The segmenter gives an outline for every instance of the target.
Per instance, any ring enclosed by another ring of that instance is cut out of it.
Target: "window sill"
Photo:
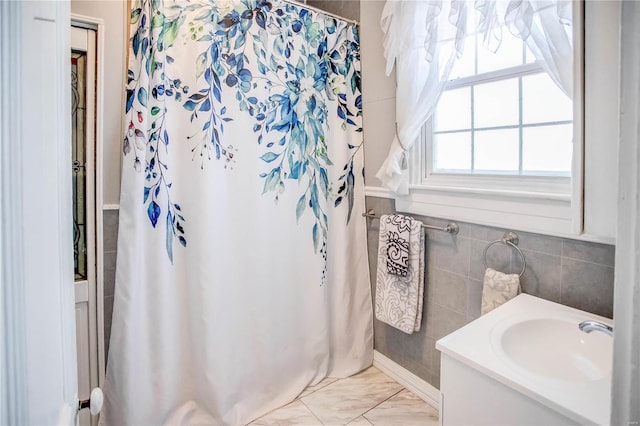
[[[505,191],[489,189],[412,185],[408,196],[396,196],[396,211],[460,221],[503,228],[509,228],[548,235],[577,237],[573,231],[573,215],[570,196],[565,194],[532,192],[511,190]]]
[[[421,185],[410,185],[410,192],[438,192],[462,194],[471,194],[479,196],[490,197],[496,199],[527,199],[543,201],[557,201],[570,203],[571,199],[571,195],[567,194],[552,192],[542,192],[521,190],[509,189],[494,189],[474,187],[464,187],[423,184]]]
[[[383,187],[369,186],[365,187],[365,195],[371,197],[395,199],[397,212],[502,228],[604,244],[615,245],[615,237],[572,233],[571,206],[568,196],[553,194],[553,198],[546,198],[544,194],[533,194],[523,191],[520,195],[515,192],[500,194],[501,198],[496,196],[500,191],[489,190],[473,192],[463,191],[457,188],[447,191],[440,187],[433,189],[418,185],[412,185],[408,196],[398,196]],[[552,212],[561,212],[563,217],[549,217]]]

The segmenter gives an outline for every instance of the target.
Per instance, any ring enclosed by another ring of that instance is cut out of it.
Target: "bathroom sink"
[[[520,425],[569,424],[592,425],[609,424],[611,411],[611,387],[613,338],[601,331],[584,332],[579,329],[579,323],[589,320],[613,326],[613,320],[526,294],[521,294],[510,301],[437,341],[436,348],[442,352],[441,391],[445,396],[443,407],[448,424],[516,424]]]
[[[492,345],[497,354],[519,367],[529,372],[553,379],[575,382],[588,382],[610,378],[612,365],[613,338],[600,332],[586,333],[578,329],[578,324],[587,318],[577,316],[549,317],[536,317],[534,313],[528,315],[509,318],[495,325],[492,335]]]

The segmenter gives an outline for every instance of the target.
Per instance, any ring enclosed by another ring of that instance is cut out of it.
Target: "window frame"
[[[472,170],[468,172],[460,171],[435,170],[433,161],[434,149],[432,118],[430,118],[422,129],[420,142],[424,147],[423,168],[425,172],[422,181],[432,175],[458,175],[475,176],[479,175],[522,176],[545,176],[570,177],[570,173],[545,172],[541,171],[533,172],[522,172],[523,158],[523,138],[521,132],[518,139],[519,149],[519,168],[517,173],[496,171]],[[514,66],[508,68],[452,80],[448,83],[445,91],[477,86],[483,84],[536,75],[546,72],[540,62],[536,61],[530,63]],[[522,111],[520,111],[519,123],[515,125],[508,125],[489,127],[476,127],[472,120],[471,128],[465,129],[444,130],[436,133],[445,134],[466,131],[473,132],[490,130],[511,129],[518,129],[519,133],[522,129],[552,125],[573,124],[573,120],[550,121],[535,123],[523,123]],[[519,92],[519,108],[523,107],[522,93]],[[474,146],[472,141],[471,152],[473,161]],[[472,100],[471,107],[471,114],[475,113]],[[522,86],[518,89],[522,91]]]
[[[396,196],[396,207],[398,211],[501,227],[506,227],[539,233],[574,237],[583,233],[583,213],[584,113],[584,65],[585,61],[584,42],[584,5],[580,2],[573,2],[574,55],[573,150],[571,176],[548,176],[508,175],[493,173],[473,173],[467,174],[434,172],[432,162],[426,158],[433,144],[425,144],[425,132],[431,133],[430,121],[423,128],[421,140],[415,144],[409,155],[410,175],[409,196]],[[521,65],[538,71],[539,63]],[[503,71],[494,71],[499,75]]]

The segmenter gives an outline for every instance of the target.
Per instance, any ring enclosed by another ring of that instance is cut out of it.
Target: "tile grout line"
[[[407,389],[393,379],[390,380],[401,388],[374,406],[341,424],[346,425],[359,417],[363,417],[371,426],[375,425],[367,418],[364,415],[392,398]],[[323,426],[336,426],[332,424],[330,425],[325,424],[311,408],[307,405],[303,399],[319,390],[324,389],[334,384],[345,380],[351,377],[337,379],[333,382],[326,385],[321,388],[317,389],[303,397],[299,397],[290,403],[285,405],[285,406],[297,401],[301,402],[302,404],[313,417]],[[284,406],[275,409],[252,421],[252,423],[284,407]]]
[[[611,268],[615,268],[615,265],[611,265],[611,264],[593,261],[581,259],[579,258],[564,254],[564,248],[562,245],[561,249],[560,254],[556,254],[538,250],[529,248],[518,247],[524,252],[530,252],[536,254],[540,254],[552,257],[558,257],[581,262],[587,263],[595,265],[608,267]],[[485,241],[483,240],[476,240],[479,241]],[[593,244],[599,244],[598,242]]]
[[[357,419],[357,418],[362,416],[366,420],[373,425],[364,415],[375,408],[387,401],[406,389],[406,388],[401,385],[392,379],[394,383],[398,384],[401,387],[398,391],[389,396],[379,403],[354,417],[342,424],[347,425]],[[327,426],[313,411],[301,398],[300,400],[305,406],[314,416],[315,418],[319,420],[321,424]],[[340,382],[346,379],[339,379],[331,384]]]
[[[376,405],[367,410],[363,413],[353,419],[352,419],[348,422],[350,422],[361,416],[365,418],[367,421],[371,423],[368,418],[365,417],[366,414],[374,409],[378,407],[382,404],[388,401],[392,398],[405,390],[406,390],[406,388],[398,383],[401,387],[401,389]]]
[[[332,385],[343,381],[354,376],[350,376],[350,377],[343,378],[339,378],[333,382],[329,383],[322,387],[314,390],[308,394],[303,397],[299,397],[295,400],[299,400],[307,409],[318,421],[321,425],[327,426],[316,414],[302,399],[315,393],[320,390],[324,389]],[[354,420],[354,419],[350,420],[348,421],[350,422]]]
[[[436,305],[441,308],[445,309],[453,313],[457,313],[455,314],[466,316],[466,310],[465,311],[465,312],[458,311],[435,301],[431,301],[430,303],[424,305],[433,304],[431,305]],[[425,309],[423,305],[423,310]],[[465,308],[466,309],[466,305]]]
[[[325,425],[324,423],[302,399],[298,399],[313,416],[315,418],[316,418],[321,425]],[[339,381],[343,379],[338,380]],[[335,383],[338,381],[334,382]]]
[[[561,256],[562,258],[566,258],[566,259],[575,261],[580,262],[582,262],[594,265],[607,267],[608,268],[615,269],[615,265],[612,265],[614,266],[608,264],[591,261],[584,260],[576,258],[569,256]]]
[[[469,274],[470,274],[470,272],[466,274],[461,273],[447,270],[437,266],[431,266],[430,269],[435,269],[444,272],[454,275],[464,278],[471,278]]]
[[[295,399],[299,399],[301,400],[303,398],[311,395],[318,391],[323,389],[333,384],[341,381],[345,379],[343,378],[344,379],[337,378],[337,379],[330,383],[328,383],[323,386],[318,388],[311,391],[307,394],[303,396],[299,396]],[[326,378],[330,378],[332,377],[327,377],[322,380],[326,380]],[[304,389],[303,392],[301,393],[304,393]]]
[[[563,300],[564,298],[563,296],[565,284],[564,281],[565,281],[563,277],[564,273],[564,261],[565,257],[561,255],[560,260],[560,267],[559,288],[559,299],[561,304],[564,304]]]
[[[299,396],[292,401],[280,407],[274,409],[251,421],[247,426],[252,423],[269,415],[299,400],[307,409],[320,423],[324,425],[324,424],[313,412],[304,402],[302,399],[303,398],[312,394],[321,389],[323,389],[331,384],[336,383],[345,379],[336,379],[335,381],[312,391],[303,397]]]
[[[518,246],[520,249],[524,251],[524,250],[542,254],[545,254],[551,256],[561,256],[561,254],[554,254],[548,252],[527,248],[525,248]],[[471,240],[486,243],[485,246],[494,241],[489,241],[479,238],[469,237],[465,237]],[[561,253],[562,253],[562,247],[560,252]],[[515,231],[516,233],[519,231]],[[500,238],[496,239],[499,240]]]
[[[441,308],[445,309],[453,313],[460,315],[466,316],[466,312],[461,312],[451,308],[443,305],[444,304],[439,303],[434,300],[433,300],[429,303],[427,303],[423,305],[423,309],[424,311],[424,306],[428,307],[427,305],[429,304],[436,305]]]

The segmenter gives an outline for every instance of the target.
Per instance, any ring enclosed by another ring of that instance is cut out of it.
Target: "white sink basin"
[[[498,352],[512,362],[530,372],[554,379],[578,382],[587,382],[611,377],[612,353],[612,338],[604,333],[594,332],[588,334],[578,329],[578,323],[588,318],[539,318],[525,316],[518,318],[510,318],[497,325],[492,341]]]
[[[485,377],[491,384],[493,390],[506,389],[510,396],[502,402],[493,401],[495,393],[479,400],[475,391],[471,393],[474,400],[482,401],[483,411],[492,418],[502,418],[510,413],[521,420],[501,423],[497,420],[478,424],[559,424],[548,419],[544,420],[518,417],[526,411],[525,407],[533,407],[537,404],[571,420],[570,424],[591,425],[609,424],[610,420],[613,338],[597,330],[587,334],[579,329],[579,324],[586,320],[596,320],[612,326],[612,320],[525,294],[521,294],[512,300],[439,340],[435,347],[442,352],[443,359],[460,363],[477,377]],[[520,411],[512,406],[521,396],[526,401],[519,405],[524,411]],[[449,383],[455,378],[455,374],[449,376]],[[541,409],[535,412],[540,414],[547,411]],[[466,388],[467,384],[461,383],[462,390]],[[472,424],[469,420],[460,424]]]

